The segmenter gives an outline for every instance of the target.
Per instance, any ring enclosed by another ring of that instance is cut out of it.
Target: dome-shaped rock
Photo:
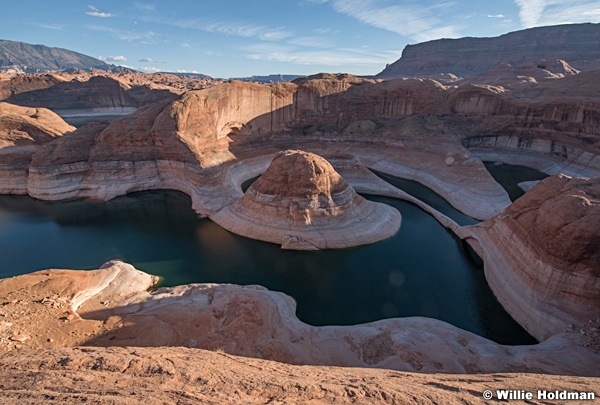
[[[353,189],[333,168],[327,160],[315,154],[296,150],[288,150],[278,154],[263,175],[252,184],[241,199],[210,217],[217,223],[232,232],[248,237],[280,244],[285,248],[303,250],[331,248],[344,248],[377,242],[393,235],[398,231],[401,223],[401,215],[397,210],[387,205],[369,201],[358,195]]]

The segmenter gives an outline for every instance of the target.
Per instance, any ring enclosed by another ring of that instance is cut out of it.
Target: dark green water
[[[498,164],[487,161],[483,163],[488,171],[494,178],[507,192],[511,201],[514,201],[525,193],[518,185],[518,183],[535,180],[541,180],[549,176],[545,173],[525,166],[504,164]]]
[[[56,203],[37,201],[28,197],[0,196],[0,276],[4,277],[52,267],[88,269],[96,268],[109,259],[122,259],[144,271],[164,277],[164,286],[198,282],[257,284],[291,295],[298,302],[298,318],[313,325],[362,323],[395,316],[427,316],[437,318],[501,343],[524,344],[535,342],[501,307],[485,282],[483,271],[468,258],[462,243],[421,209],[409,203],[393,199],[370,197],[398,208],[403,214],[402,228],[396,236],[376,244],[345,250],[309,252],[285,251],[275,245],[233,235],[206,219],[198,219],[186,194],[157,191],[136,193],[104,203],[77,201]]]
[[[398,177],[372,170],[372,172],[382,179],[399,189],[415,197],[424,202],[441,213],[452,219],[459,225],[472,225],[479,222],[478,220],[466,215],[455,208],[442,197],[431,189],[416,181]]]

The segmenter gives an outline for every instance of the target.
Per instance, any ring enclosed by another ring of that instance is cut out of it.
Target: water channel
[[[80,200],[63,202],[45,202],[22,196],[0,196],[0,278],[48,268],[94,269],[109,259],[121,259],[146,272],[162,276],[162,286],[204,282],[216,283],[259,284],[273,290],[285,292],[296,300],[298,318],[312,325],[350,325],[392,317],[421,316],[434,317],[503,344],[526,344],[536,342],[501,307],[486,283],[481,266],[471,259],[463,243],[431,216],[411,203],[395,199],[370,196],[366,198],[394,206],[403,214],[402,228],[394,237],[376,244],[349,249],[311,252],[285,251],[276,245],[231,234],[209,220],[198,218],[187,195],[173,191],[149,191],[127,195],[105,203]],[[390,178],[398,186],[405,186],[405,190],[434,204],[448,204],[435,193],[427,192],[421,197],[422,189],[404,180]],[[467,216],[460,221],[473,222]]]

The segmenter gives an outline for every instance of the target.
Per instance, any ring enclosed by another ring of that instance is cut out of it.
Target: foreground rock
[[[86,403],[103,404],[126,403],[163,404],[167,403],[188,404],[210,403],[281,404],[397,404],[408,403],[431,404],[450,404],[481,403],[483,391],[509,389],[532,392],[537,399],[537,390],[587,392],[597,391],[600,378],[554,376],[534,374],[505,374],[460,376],[439,374],[414,374],[387,370],[286,365],[281,363],[187,348],[114,348],[65,348],[53,350],[14,352],[0,357],[0,386],[3,404]],[[536,404],[549,402],[536,399],[527,403]]]
[[[122,262],[112,262],[95,271],[48,270],[2,280],[0,286],[3,319],[0,350],[56,348],[79,345],[106,346],[179,346],[224,351],[230,354],[267,359],[293,364],[381,368],[408,371],[443,373],[476,373],[521,372],[599,376],[597,366],[600,357],[582,345],[589,339],[580,333],[561,334],[534,346],[502,346],[437,320],[416,317],[389,319],[362,325],[314,327],[300,322],[295,315],[295,303],[290,297],[258,286],[248,286],[197,284],[147,291],[158,280]]]
[[[597,321],[600,305],[600,179],[579,179],[561,175],[555,175],[541,181],[498,216],[481,224],[464,229],[480,254],[484,261],[487,280],[498,299],[515,320],[539,340],[543,340],[555,334]]]
[[[315,154],[294,150],[288,150],[277,155],[262,176],[252,184],[241,199],[212,215],[211,219],[226,229],[238,234],[252,238],[280,244],[285,248],[308,250],[331,248],[345,248],[372,243],[391,237],[399,230],[401,221],[400,213],[394,208],[384,204],[372,202],[358,195],[350,185],[336,172],[328,161]]]

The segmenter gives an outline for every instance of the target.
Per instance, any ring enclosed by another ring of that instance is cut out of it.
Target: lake
[[[376,244],[349,249],[311,252],[281,250],[279,246],[234,235],[207,219],[201,219],[191,208],[191,200],[184,194],[172,191],[151,191],[130,194],[105,203],[80,200],[63,202],[45,202],[22,196],[0,196],[0,276],[4,277],[49,268],[93,269],[110,259],[123,260],[146,272],[161,276],[163,287],[189,283],[215,283],[260,284],[272,290],[285,292],[296,300],[298,318],[312,325],[350,325],[392,317],[421,316],[434,317],[503,344],[527,344],[536,342],[502,308],[487,285],[482,269],[470,256],[463,242],[421,209],[410,203],[390,198],[366,196],[372,200],[388,204],[399,209],[403,217],[402,227],[394,237]]]

